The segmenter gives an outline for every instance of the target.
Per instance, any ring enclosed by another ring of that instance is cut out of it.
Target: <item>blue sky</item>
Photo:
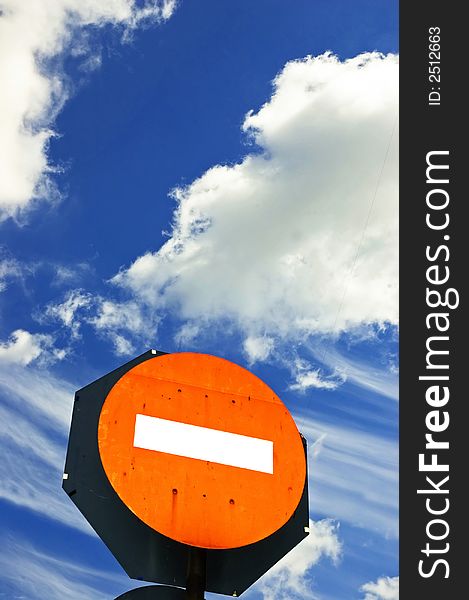
[[[60,488],[73,391],[151,347],[170,352],[188,350],[221,355],[254,371],[285,401],[309,442],[309,471],[312,535],[245,595],[247,600],[295,599],[376,600],[398,598],[397,311],[397,3],[389,0],[324,1],[158,2],[104,0],[97,5],[90,0],[0,0],[0,331],[0,441],[3,457],[0,490],[2,544],[0,598],[113,598],[133,585]]]

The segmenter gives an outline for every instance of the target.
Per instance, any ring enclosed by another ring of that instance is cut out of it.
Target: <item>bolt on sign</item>
[[[238,596],[308,534],[308,506],[306,445],[286,407],[274,392],[254,374],[231,362],[211,355],[192,353],[166,354],[151,350],[76,392],[63,484],[65,490],[131,578],[164,584],[167,594],[174,593],[165,586],[188,586],[188,569],[195,551],[203,560],[203,590]],[[138,592],[153,594],[156,599],[157,585]]]

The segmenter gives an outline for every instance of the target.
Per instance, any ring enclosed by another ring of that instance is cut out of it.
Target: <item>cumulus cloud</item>
[[[327,558],[337,563],[341,555],[342,547],[338,537],[338,525],[329,519],[323,520],[309,523],[310,535],[271,569],[257,584],[257,590],[262,592],[264,600],[287,600],[315,598],[310,577],[309,570],[323,558]]]
[[[175,0],[88,0],[0,0],[0,124],[0,220],[10,217],[18,218],[32,202],[42,199],[52,200],[58,196],[50,176],[54,169],[47,157],[48,145],[54,135],[53,126],[54,120],[67,98],[68,93],[60,63],[66,54],[82,54],[88,51],[79,35],[93,27],[108,25],[117,26],[128,32],[144,22],[159,21],[170,17],[175,7]],[[97,66],[92,55],[82,62]]]
[[[381,577],[375,582],[370,582],[365,584],[361,587],[361,591],[365,592],[364,600],[399,600],[399,577]]]
[[[296,338],[313,335],[331,335],[376,323],[397,323],[397,147],[396,130],[398,78],[398,59],[395,55],[365,54],[343,61],[329,53],[289,62],[275,79],[272,98],[257,112],[248,112],[242,128],[257,147],[236,166],[216,165],[191,184],[172,191],[177,203],[171,237],[158,251],[141,256],[114,277],[113,282],[129,290],[141,302],[155,308],[176,311],[183,322],[226,323],[227,319],[237,324],[247,339],[243,347],[252,360],[268,354],[266,346],[259,345],[259,338]]]
[[[57,358],[61,358],[60,351],[58,354],[53,348],[53,337],[43,334],[33,334],[22,329],[18,329],[12,333],[9,339],[4,342],[0,342],[0,362],[12,364],[27,365],[46,353],[54,355]]]

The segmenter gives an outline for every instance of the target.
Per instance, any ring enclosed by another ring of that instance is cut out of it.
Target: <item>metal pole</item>
[[[189,552],[188,569],[186,588],[186,596],[187,600],[204,600],[204,596],[206,581],[206,552],[204,549],[196,548],[190,548]]]

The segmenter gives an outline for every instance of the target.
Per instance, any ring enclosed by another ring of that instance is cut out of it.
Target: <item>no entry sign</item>
[[[237,597],[272,566],[308,535],[308,488],[306,474],[306,441],[302,438],[285,406],[271,389],[250,372],[221,358],[195,353],[166,354],[155,350],[149,350],[76,392],[62,487],[130,576],[135,579],[164,584],[130,592],[122,597],[201,598],[203,590]]]
[[[306,473],[305,455],[301,437],[289,412],[273,391],[255,375],[233,363],[210,355],[191,353],[178,353],[159,356],[141,363],[126,372],[113,387],[103,403],[98,425],[98,447],[104,471],[118,496],[139,519],[158,532],[178,542],[207,549],[236,548],[262,540],[281,528],[290,518],[297,507],[303,492]]]

